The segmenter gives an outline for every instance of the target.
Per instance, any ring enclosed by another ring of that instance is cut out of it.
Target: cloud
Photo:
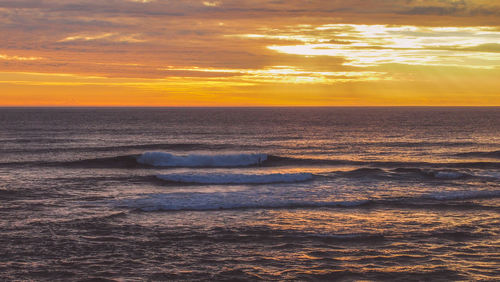
[[[478,52],[490,52],[497,49],[500,38],[500,31],[491,27],[434,27],[344,24],[331,24],[318,26],[287,27],[282,30],[263,30],[264,34],[241,35],[249,39],[258,39],[265,38],[285,41],[281,43],[277,42],[266,47],[281,53],[304,56],[329,56],[345,58],[344,65],[360,67],[367,67],[393,63],[415,65],[458,66],[474,68],[495,68],[500,65],[500,55],[490,55],[486,57]],[[464,51],[477,51],[468,53]],[[289,45],[295,41],[295,45]]]
[[[114,35],[113,33],[101,33],[103,34],[91,35],[77,35],[69,36],[61,40],[60,41],[60,42],[73,41],[90,41],[94,40],[105,39],[110,37]]]
[[[33,61],[40,60],[44,59],[40,57],[33,57],[15,56],[16,55],[12,56],[3,54],[0,54],[0,60],[17,61]]]
[[[424,1],[410,1],[413,5],[408,9],[402,12],[403,14],[418,15],[427,15],[450,16],[485,16],[500,15],[500,5],[492,1],[476,0],[477,1],[469,0],[433,0],[435,1],[428,0]]]
[[[202,2],[204,6],[211,7],[216,7],[220,5],[222,3],[219,1],[204,1]]]
[[[181,68],[171,67],[164,69],[168,71],[178,71],[198,73],[232,74],[229,76],[225,76],[233,80],[238,80],[250,83],[282,83],[305,84],[332,84],[340,82],[353,81],[360,81],[387,80],[391,78],[385,72],[367,71],[325,71],[301,69],[290,66],[272,66],[259,69],[234,69],[204,68],[195,67]]]
[[[138,34],[126,35],[114,33],[101,33],[97,34],[80,34],[68,36],[58,41],[60,42],[83,41],[95,41],[100,40],[105,41],[118,42],[135,43],[144,42],[147,40],[140,39]]]
[[[499,43],[498,28],[493,26],[500,21],[495,15],[499,5],[496,1],[408,0],[358,0],[346,1],[300,0],[278,1],[273,0],[235,1],[188,0],[170,1],[163,0],[149,1],[111,0],[107,1],[82,0],[0,0],[0,31],[2,35],[1,54],[23,54],[27,58],[45,58],[24,62],[19,60],[0,58],[3,62],[0,71],[19,71],[25,68],[31,71],[64,72],[117,77],[195,76],[228,77],[230,73],[171,70],[159,70],[169,64],[178,69],[195,66],[202,69],[267,70],[273,66],[288,66],[294,70],[325,72],[355,72],[362,68],[394,63],[407,64],[455,65],[490,68],[497,64],[495,43]],[[439,29],[444,17],[451,27]],[[444,12],[434,11],[428,7],[438,7]],[[485,51],[491,53],[488,61],[484,55]],[[485,22],[490,26],[475,25]]]
[[[223,6],[221,1],[180,0],[176,1],[128,0],[95,1],[91,0],[55,0],[49,1],[27,0],[0,1],[0,8],[13,9],[36,9],[42,12],[53,14],[62,12],[73,15],[131,15],[139,17],[144,17],[157,15],[170,16],[186,16],[232,18],[265,17],[279,15],[323,16],[328,17],[337,16],[345,18],[367,18],[394,18],[390,15],[406,14],[423,15],[473,15],[491,16],[498,15],[500,4],[492,0],[365,0],[335,1],[313,0],[305,1],[295,0],[283,1],[261,0],[240,0],[226,1]]]

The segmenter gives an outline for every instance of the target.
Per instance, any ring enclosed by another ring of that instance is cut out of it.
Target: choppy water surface
[[[69,280],[104,278],[114,280],[233,280],[237,279],[358,280],[500,280],[500,108],[370,108],[184,109],[7,109],[0,109],[0,279]]]

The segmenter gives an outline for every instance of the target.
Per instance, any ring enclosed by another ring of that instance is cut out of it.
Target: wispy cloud
[[[126,42],[133,43],[144,42],[147,40],[140,39],[140,35],[136,34],[128,35],[119,34],[115,33],[100,33],[98,34],[81,34],[69,36],[59,40],[59,42],[82,41],[95,41],[99,40],[117,42]]]
[[[229,69],[213,68],[185,67],[184,68],[172,67],[165,68],[164,70],[173,71],[228,74],[234,75],[223,79],[227,80],[240,80],[252,83],[283,83],[306,84],[333,84],[339,82],[377,80],[387,80],[391,79],[385,72],[365,71],[315,71],[302,69],[289,66],[273,66],[260,69]]]
[[[102,34],[92,35],[77,35],[69,36],[61,40],[60,41],[60,42],[75,41],[90,41],[94,40],[105,39],[110,37],[114,35],[113,33],[100,33]]]
[[[18,61],[33,61],[40,60],[44,59],[40,57],[33,57],[15,56],[14,54],[14,56],[2,54],[0,54],[0,60]]]

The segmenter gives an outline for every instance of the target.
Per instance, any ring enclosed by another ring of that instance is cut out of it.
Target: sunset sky
[[[262,106],[423,105],[500,105],[500,1],[496,0],[287,0],[227,0],[214,1],[192,0],[16,0],[0,1],[0,106]]]

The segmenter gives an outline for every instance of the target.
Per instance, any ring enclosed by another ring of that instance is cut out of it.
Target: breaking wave
[[[221,173],[206,173],[202,174],[196,173],[178,173],[176,174],[171,174],[157,175],[157,178],[171,182],[187,183],[206,184],[261,184],[284,183],[290,183],[307,181],[312,179],[313,175],[310,173],[284,173],[262,174],[243,174]]]
[[[201,154],[181,155],[177,155],[161,152],[146,152],[137,158],[137,163],[158,167],[237,167],[257,165],[267,160],[267,154],[230,154],[208,155]]]

